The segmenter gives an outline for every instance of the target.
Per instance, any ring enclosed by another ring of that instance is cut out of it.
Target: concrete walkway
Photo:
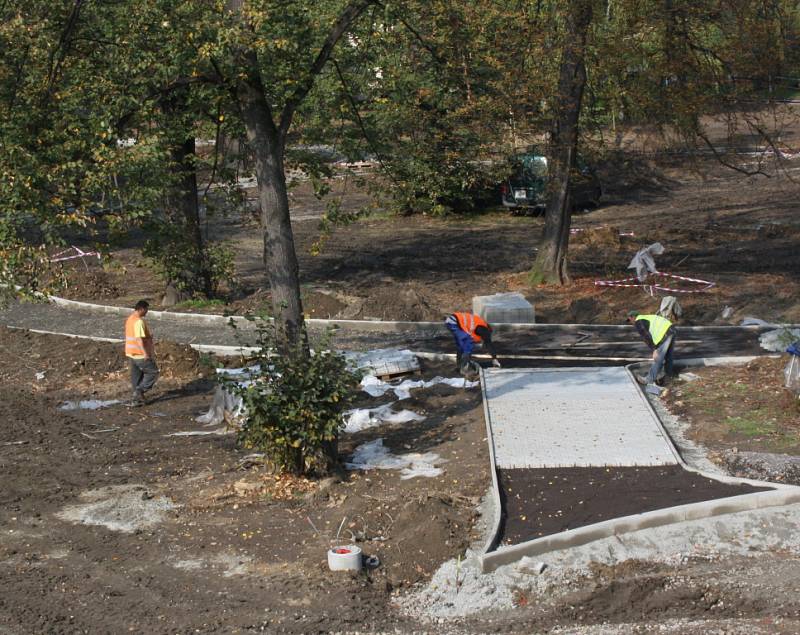
[[[487,369],[482,372],[482,386],[493,481],[494,528],[478,558],[480,569],[486,573],[524,558],[583,545],[612,536],[704,518],[769,507],[779,507],[800,502],[800,487],[764,482],[705,473],[686,465],[628,368],[592,368],[503,370]],[[763,489],[752,493],[652,510],[582,526],[512,545],[498,546],[504,512],[497,470],[608,466],[653,466],[678,465],[684,469],[721,482],[735,484],[745,483]]]
[[[603,368],[492,370],[484,371],[486,408],[491,424],[496,467],[500,469],[605,466],[638,466],[675,465],[678,460],[639,387],[624,367]]]

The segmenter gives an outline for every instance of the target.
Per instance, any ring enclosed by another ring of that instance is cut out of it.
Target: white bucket
[[[362,567],[362,552],[360,548],[354,545],[345,545],[331,548],[328,552],[328,564],[331,571],[360,571]]]

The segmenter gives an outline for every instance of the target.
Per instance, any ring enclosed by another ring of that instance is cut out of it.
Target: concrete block
[[[499,293],[487,296],[475,296],[472,301],[473,313],[479,315],[489,323],[535,323],[535,313],[534,306],[520,293],[514,292],[510,293]]]

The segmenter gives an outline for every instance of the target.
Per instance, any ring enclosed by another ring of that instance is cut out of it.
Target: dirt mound
[[[0,327],[0,346],[20,360],[17,364],[6,367],[1,376],[30,381],[64,383],[71,379],[89,379],[127,371],[127,363],[121,343],[103,342],[36,333]],[[156,343],[156,353],[162,376],[180,379],[189,379],[210,374],[211,369],[202,363],[200,354],[188,345],[165,341]]]
[[[115,276],[95,266],[90,269],[75,265],[65,269],[64,274],[69,282],[61,294],[64,297],[72,299],[84,299],[98,300],[119,298],[122,293],[115,280]]]
[[[589,228],[580,231],[576,231],[572,237],[571,242],[576,245],[583,245],[594,248],[600,248],[617,250],[621,245],[621,241],[618,227],[608,226],[601,226],[603,227]]]
[[[334,317],[348,306],[330,294],[316,291],[309,291],[303,295],[302,299],[304,312],[308,318],[330,319]]]
[[[212,371],[211,367],[202,363],[200,354],[188,345],[167,341],[156,342],[156,355],[162,376],[180,379],[187,379],[199,376],[209,376]]]
[[[418,285],[411,283],[405,284],[393,284],[382,286],[374,290],[364,301],[359,318],[377,318],[385,320],[414,321],[435,321],[441,319],[444,314]]]
[[[124,357],[121,350],[121,344],[117,345],[110,343],[34,333],[25,331],[0,327],[0,345],[7,352],[15,355],[19,363],[5,368],[3,376],[33,380],[38,372],[42,378],[57,380],[107,374],[119,371],[125,367]]]
[[[570,302],[568,313],[568,321],[572,323],[585,324],[593,321],[601,310],[601,304],[594,298],[586,297],[584,298],[578,298]]]

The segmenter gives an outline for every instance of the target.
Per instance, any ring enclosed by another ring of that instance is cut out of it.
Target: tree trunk
[[[198,276],[202,286],[202,291],[208,298],[212,297],[214,290],[214,280],[209,265],[206,250],[206,245],[202,232],[200,215],[199,200],[197,192],[197,175],[195,165],[195,138],[191,137],[186,139],[183,143],[172,148],[173,169],[178,171],[173,200],[173,205],[181,214],[188,237],[197,255],[196,269],[194,273]]]
[[[292,233],[283,161],[285,139],[275,125],[270,107],[266,99],[254,54],[246,54],[249,64],[246,78],[240,80],[237,89],[237,97],[250,146],[253,150],[258,188],[264,246],[263,260],[272,295],[272,303],[279,349],[286,350],[291,347],[308,347],[299,289],[299,270]]]
[[[196,145],[193,133],[190,129],[184,138],[177,137],[170,142],[171,170],[173,174],[173,182],[169,196],[170,210],[177,213],[180,221],[175,220],[183,225],[184,234],[196,255],[193,269],[190,273],[193,280],[199,281],[202,289],[191,288],[191,291],[201,290],[209,298],[213,295],[214,282],[207,258],[206,243],[203,236],[201,224],[199,201],[197,190],[196,153]],[[172,124],[179,130],[187,109],[187,95],[185,91],[175,91],[161,101],[161,108]]]
[[[586,79],[584,56],[588,30],[592,17],[592,0],[576,0],[567,4],[565,41],[561,56],[558,89],[558,102],[551,130],[549,161],[548,203],[546,209],[543,236],[536,259],[530,274],[531,284],[547,283],[563,285],[569,282],[567,256],[571,218],[571,204],[569,195],[571,171],[574,165],[578,139],[578,125]]]

